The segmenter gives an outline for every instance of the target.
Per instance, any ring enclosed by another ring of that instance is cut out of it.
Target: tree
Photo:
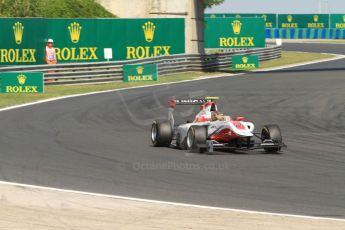
[[[224,0],[204,0],[204,4],[205,8],[210,7],[212,7],[214,5],[218,5],[224,2]]]
[[[19,17],[31,17],[36,15],[37,13],[37,0],[4,0],[0,1],[0,16]]]
[[[94,0],[0,0],[0,17],[36,17],[59,18],[110,18],[115,16],[109,12]]]

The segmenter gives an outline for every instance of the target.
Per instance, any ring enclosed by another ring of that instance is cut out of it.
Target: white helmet
[[[53,39],[49,38],[47,42],[50,43],[54,43]]]

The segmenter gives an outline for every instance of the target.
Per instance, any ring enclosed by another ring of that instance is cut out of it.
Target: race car
[[[264,125],[260,134],[253,131],[255,127],[253,123],[248,121],[243,117],[237,117],[233,119],[229,116],[225,115],[218,110],[217,103],[218,97],[207,97],[203,99],[177,99],[169,100],[168,119],[162,122],[154,121],[151,130],[151,140],[154,147],[173,147],[194,152],[202,153],[206,152],[211,153],[216,150],[251,150],[262,149],[266,152],[271,153],[280,153],[282,149],[287,147],[283,142],[280,127],[275,124]],[[175,125],[173,112],[178,105],[200,105],[200,112],[197,113],[193,122],[187,122],[183,124]]]

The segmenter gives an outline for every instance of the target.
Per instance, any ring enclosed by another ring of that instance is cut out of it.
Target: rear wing
[[[203,105],[208,102],[212,102],[217,100],[220,98],[218,97],[206,97],[203,99],[174,99],[168,100],[168,104],[169,108],[168,113],[168,120],[170,121],[171,127],[174,127],[175,121],[174,123],[174,119],[173,112],[177,105]]]
[[[206,102],[215,101],[219,99],[219,97],[206,97],[203,99],[172,99],[168,101],[168,104],[170,108],[175,108],[177,104],[178,105],[202,105],[206,103]]]

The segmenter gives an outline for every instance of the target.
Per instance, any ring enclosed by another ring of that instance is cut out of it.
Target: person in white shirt
[[[56,54],[55,48],[53,47],[53,43],[54,43],[53,39],[49,38],[51,39],[48,39],[46,49],[46,63],[52,65],[50,64],[55,64],[57,63]]]

